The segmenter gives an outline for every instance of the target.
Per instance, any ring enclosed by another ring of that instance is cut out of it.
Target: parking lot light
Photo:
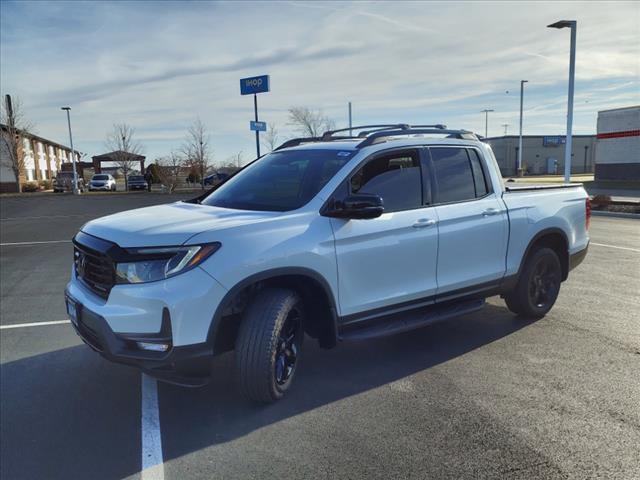
[[[565,148],[564,183],[570,183],[571,171],[572,135],[573,106],[574,98],[575,61],[576,47],[576,39],[577,21],[573,20],[562,20],[546,26],[549,28],[554,28],[558,29],[567,28],[571,28],[570,58],[569,73],[568,98],[567,119],[567,127]]]
[[[523,147],[522,142],[523,118],[523,106],[524,84],[529,82],[526,80],[521,80],[520,85],[520,109],[519,132],[519,141],[517,163],[517,168],[516,175],[520,177],[523,176],[522,167],[522,151]]]
[[[494,110],[492,109],[485,109],[481,111],[485,113],[485,139],[488,138],[488,113],[490,112],[494,112]]]

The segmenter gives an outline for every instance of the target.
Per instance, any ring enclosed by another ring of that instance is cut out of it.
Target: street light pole
[[[349,134],[351,137],[352,133],[352,104],[350,100],[348,103],[348,111],[349,129]]]
[[[516,174],[519,176],[523,176],[522,167],[522,140],[523,118],[523,102],[524,84],[529,82],[527,80],[521,80],[520,85],[520,108],[519,131],[519,145],[518,149],[517,170]]]
[[[79,193],[78,188],[78,179],[76,165],[75,153],[73,145],[71,125],[70,122],[70,113],[71,107],[61,107],[61,110],[65,110],[67,115],[69,136],[70,140],[71,153],[72,157],[73,173],[73,193],[77,195]]]
[[[488,113],[490,112],[494,112],[494,110],[492,109],[485,109],[481,111],[485,113],[485,138],[489,137],[488,136]]]
[[[576,46],[576,39],[577,21],[573,20],[562,20],[547,26],[550,28],[571,28],[570,58],[569,73],[568,97],[567,120],[567,128],[565,148],[564,183],[570,183],[571,172],[572,136],[573,109],[574,97],[575,62]]]

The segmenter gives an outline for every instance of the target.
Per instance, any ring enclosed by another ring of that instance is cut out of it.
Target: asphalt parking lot
[[[187,389],[159,383],[157,389],[163,465],[142,475],[145,416],[149,407],[138,371],[106,362],[81,342],[67,322],[8,328],[20,324],[66,320],[63,291],[69,275],[72,249],[69,240],[85,221],[113,212],[180,199],[161,194],[115,195],[75,197],[69,195],[1,198],[0,203],[0,408],[0,477],[4,479],[137,478],[183,478],[575,478],[640,479],[640,220],[603,217],[592,218],[590,251],[584,263],[570,275],[553,310],[542,320],[530,323],[511,314],[499,298],[492,298],[484,311],[390,338],[342,345],[327,352],[307,341],[295,386],[284,400],[269,407],[256,407],[243,400],[232,386],[232,357],[224,355],[214,363],[214,382],[201,389]]]

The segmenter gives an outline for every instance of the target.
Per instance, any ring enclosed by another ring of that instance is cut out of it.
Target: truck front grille
[[[111,259],[107,256],[101,253],[85,248],[76,242],[74,250],[74,262],[76,274],[81,281],[95,293],[101,297],[106,299],[115,283],[115,274],[114,265]]]

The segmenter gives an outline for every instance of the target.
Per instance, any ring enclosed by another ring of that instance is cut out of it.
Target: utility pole
[[[79,192],[78,187],[78,178],[77,174],[75,153],[73,145],[71,125],[70,122],[70,112],[71,108],[67,106],[68,107],[61,107],[61,110],[65,110],[67,115],[69,136],[70,138],[70,143],[72,159],[73,171],[73,192],[76,196]]]
[[[352,136],[352,104],[350,100],[348,103],[348,111],[349,129],[349,135]]]
[[[507,123],[503,124],[500,126],[504,127],[504,136],[507,136],[507,132],[509,124],[505,124]]]
[[[488,113],[490,112],[494,112],[494,110],[492,109],[485,109],[481,111],[485,113],[485,138],[489,137],[488,136]]]
[[[517,176],[523,176],[522,165],[522,140],[523,118],[523,104],[524,84],[528,82],[528,80],[521,80],[520,85],[520,109],[519,132],[519,145],[518,149],[517,170]]]

